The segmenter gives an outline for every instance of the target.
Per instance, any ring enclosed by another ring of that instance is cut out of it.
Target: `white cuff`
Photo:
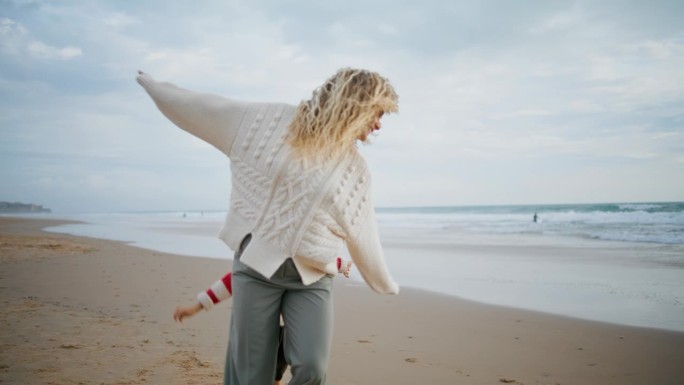
[[[203,291],[204,292],[200,292],[197,296],[198,301],[200,302],[205,310],[209,310],[214,307],[213,301],[212,300],[207,293]]]

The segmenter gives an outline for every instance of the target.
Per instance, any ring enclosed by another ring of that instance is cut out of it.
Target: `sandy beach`
[[[178,325],[171,317],[175,305],[193,302],[196,294],[230,269],[230,261],[172,255],[128,246],[122,242],[44,233],[42,228],[56,225],[56,221],[0,217],[0,296],[4,309],[0,316],[0,384],[221,384],[231,307],[229,302]],[[335,331],[328,383],[333,385],[362,384],[640,384],[681,384],[684,378],[684,333],[600,323],[478,303],[403,287],[400,296],[379,296],[358,282],[337,278],[335,290]]]

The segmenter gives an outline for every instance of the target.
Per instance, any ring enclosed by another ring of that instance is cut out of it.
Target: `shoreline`
[[[489,234],[397,228],[380,228],[388,266],[403,287],[413,287],[483,303],[555,314],[575,318],[633,326],[679,331],[684,331],[684,308],[681,304],[684,299],[684,259],[684,245],[671,245],[613,241],[532,234]],[[53,232],[122,241],[130,245],[156,251],[193,257],[201,256],[229,260],[226,245],[216,236],[223,222],[220,216],[205,218],[196,213],[188,218],[161,217],[122,214],[113,216],[101,214],[74,219],[86,221],[81,223],[49,228]],[[352,279],[362,282],[361,275],[352,270]],[[416,270],[416,256],[420,256],[421,268]]]
[[[423,293],[423,295],[450,298],[457,300],[485,306],[493,306],[511,310],[512,311],[522,311],[566,319],[600,324],[660,331],[684,333],[684,331],[651,326],[630,325],[622,323],[589,319],[575,316],[528,308],[480,301],[453,294],[446,293],[434,290],[410,286],[401,286],[402,291],[408,290]],[[58,236],[63,235],[78,238],[88,238],[97,241],[103,241],[121,243],[128,247],[158,254],[165,254],[181,258],[194,258],[205,259],[222,263],[228,262],[232,265],[232,258],[224,258],[207,256],[176,254],[137,245],[128,242],[90,236],[85,236],[54,232],[44,230],[49,227],[55,228],[65,224],[88,224],[85,222],[57,219],[52,221],[56,223],[44,227],[41,231],[47,235],[54,234]],[[365,282],[357,275],[357,280],[350,280],[344,285],[353,289],[366,288]],[[428,244],[417,246],[409,243],[403,244],[396,244],[392,243],[387,247],[388,249],[409,248],[418,249]],[[509,245],[495,245],[496,249],[511,246]],[[610,241],[588,240],[591,242],[610,242]],[[641,245],[645,247],[653,245],[643,245],[637,242],[632,242],[637,245]],[[658,245],[661,247],[667,247],[671,245]],[[462,245],[467,248],[471,245]],[[32,219],[30,218],[18,218],[21,219]],[[45,220],[40,217],[40,221]],[[614,244],[619,244],[615,240]],[[673,266],[680,267],[678,264]],[[178,230],[180,234],[183,231]],[[619,245],[621,248],[625,245]],[[434,247],[440,246],[432,245]]]
[[[205,258],[189,258],[133,247],[120,242],[43,232],[41,229],[57,221],[2,217],[0,221],[1,251],[0,292],[7,311],[0,316],[4,326],[0,357],[0,382],[16,384],[54,383],[117,384],[169,383],[221,383],[230,314],[230,303],[178,325],[170,319],[174,306],[194,301],[195,295],[230,268],[230,261]],[[494,383],[541,384],[679,384],[684,374],[679,364],[684,358],[684,333],[657,329],[623,326],[481,303],[418,289],[403,288],[399,296],[379,296],[358,282],[335,279],[335,329],[329,371],[329,384],[391,384],[436,383],[490,384]]]

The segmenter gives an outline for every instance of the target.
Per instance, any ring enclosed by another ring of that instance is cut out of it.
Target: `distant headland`
[[[31,203],[11,202],[0,202],[0,213],[51,213],[51,209],[45,208],[41,205]]]

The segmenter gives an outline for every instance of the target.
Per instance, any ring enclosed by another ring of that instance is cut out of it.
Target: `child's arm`
[[[208,310],[221,301],[231,297],[232,293],[232,273],[227,273],[224,277],[217,281],[208,289],[198,294],[198,302],[189,306],[176,307],[173,318],[178,322],[182,322],[183,318],[195,316],[202,309]]]
[[[189,317],[193,316],[200,311],[203,307],[201,303],[197,302],[196,304],[190,306],[178,307],[176,309],[173,316],[174,320],[178,322],[182,322],[183,318]]]
[[[215,305],[222,301],[231,297],[232,295],[232,273],[229,272],[222,278],[213,283],[210,288],[205,291],[201,292],[197,295],[197,299],[204,309],[209,310]]]
[[[210,288],[205,291],[199,293],[197,297],[198,302],[192,305],[186,306],[180,306],[176,308],[173,318],[180,323],[184,318],[193,316],[203,309],[209,310],[215,305],[232,296],[232,273],[229,272],[222,278],[213,283]],[[337,262],[338,271],[348,278],[353,263],[351,260],[345,261],[338,257]]]

